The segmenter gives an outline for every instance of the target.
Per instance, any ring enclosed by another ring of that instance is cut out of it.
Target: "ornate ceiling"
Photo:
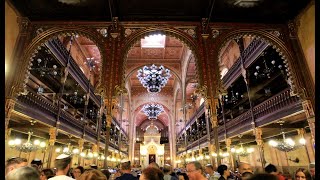
[[[242,22],[265,23],[283,23],[294,17],[301,9],[307,5],[310,0],[225,0],[203,0],[199,1],[189,0],[164,0],[160,1],[140,0],[129,1],[125,0],[73,0],[9,0],[18,10],[22,16],[28,16],[32,21],[45,20],[66,21],[66,20],[95,21],[111,21],[112,17],[119,17],[119,21],[194,21],[198,22],[203,18],[210,18],[210,22]]]
[[[126,68],[127,86],[130,87],[131,107],[134,112],[134,118],[135,124],[139,126],[144,120],[147,120],[147,118],[141,111],[142,106],[147,103],[153,102],[163,104],[165,111],[158,118],[163,124],[167,126],[170,120],[174,119],[174,110],[173,112],[174,105],[173,99],[175,99],[174,92],[181,87],[181,79],[183,75],[182,72],[182,65],[186,60],[185,55],[189,51],[188,47],[179,40],[173,37],[166,36],[164,44],[164,48],[142,48],[141,41],[137,42],[128,52]],[[167,83],[160,93],[153,95],[147,92],[147,89],[143,87],[137,77],[137,70],[145,65],[149,66],[153,64],[157,66],[162,65],[166,68],[170,69],[172,75]],[[195,64],[193,60],[190,64],[190,68],[188,68],[188,75],[195,75]],[[180,103],[182,96],[183,95],[179,94],[176,97]],[[127,96],[126,103],[129,103],[129,100]],[[189,95],[190,96],[192,92],[190,90]],[[125,116],[130,114],[123,113],[127,115]]]

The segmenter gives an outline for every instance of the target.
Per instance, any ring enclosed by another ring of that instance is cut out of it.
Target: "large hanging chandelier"
[[[77,148],[73,148],[71,147],[71,143],[68,143],[67,147],[61,148],[59,147],[55,149],[56,153],[61,154],[61,153],[69,155],[76,155],[80,153],[80,150]]]
[[[27,153],[31,152],[36,151],[39,149],[44,149],[46,147],[46,143],[44,141],[36,140],[32,143],[31,140],[31,136],[33,133],[34,132],[30,131],[28,133],[28,138],[26,142],[24,143],[22,143],[21,139],[16,138],[18,139],[10,140],[8,143],[10,148],[14,148],[19,151]]]
[[[287,138],[285,137],[285,133],[282,128],[284,121],[279,121],[278,123],[280,124],[281,128],[282,140],[271,140],[269,141],[269,145],[276,148],[281,151],[288,152],[293,151],[305,145],[306,141],[303,137],[303,135],[299,140],[299,144],[296,144],[291,138]]]
[[[147,104],[143,106],[142,111],[147,117],[148,115],[148,119],[157,119],[158,116],[163,112],[164,112],[164,109],[162,105],[160,104],[155,104],[151,103],[153,104]]]
[[[236,149],[237,148],[233,148],[232,147],[231,152],[235,153],[234,152],[240,156],[245,157],[252,153],[253,151],[254,153],[254,148],[248,148],[250,147],[246,148],[243,148],[243,146],[241,143],[241,147]]]
[[[144,66],[143,69],[139,69],[138,71],[138,75],[137,76],[142,85],[147,88],[148,92],[157,93],[161,91],[161,88],[165,86],[171,76],[170,71],[169,69],[165,69],[162,65],[158,67],[153,64],[153,65],[149,67],[148,66]]]
[[[290,138],[286,138],[284,132],[282,132],[283,139],[281,140],[271,140],[269,141],[269,145],[276,148],[281,151],[288,152],[293,151],[303,146],[306,142],[304,138],[302,138],[299,140],[299,144],[297,144]]]

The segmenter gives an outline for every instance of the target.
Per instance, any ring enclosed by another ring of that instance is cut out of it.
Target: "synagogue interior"
[[[5,159],[12,157],[24,157],[30,162],[35,159],[41,160],[44,168],[52,168],[56,157],[63,153],[72,155],[72,167],[80,166],[87,167],[94,164],[99,168],[116,168],[123,159],[129,159],[133,167],[144,168],[153,161],[162,166],[168,164],[175,168],[184,168],[188,162],[197,161],[202,165],[211,164],[215,167],[225,163],[231,169],[236,170],[240,162],[248,162],[255,169],[264,167],[271,162],[283,173],[292,173],[299,167],[307,167],[315,160],[315,0],[309,0],[194,0],[156,1],[138,0],[134,1],[114,0],[54,0],[50,1],[28,0],[5,0]]]

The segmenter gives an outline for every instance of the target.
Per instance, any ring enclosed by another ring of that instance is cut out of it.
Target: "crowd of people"
[[[316,180],[315,173],[315,164],[311,163],[308,169],[304,168],[298,168],[293,175],[293,177],[282,175],[273,164],[267,164],[263,169],[253,170],[252,166],[248,163],[243,162],[238,165],[237,171],[232,171],[227,165],[223,164],[219,165],[216,169],[213,165],[209,164],[204,167],[197,161],[190,162],[186,164],[185,168],[179,168],[173,169],[171,165],[167,164],[161,167],[155,162],[150,163],[145,169],[132,169],[131,161],[127,160],[121,161],[119,170],[111,171],[107,169],[99,169],[94,165],[89,168],[85,169],[81,166],[71,168],[71,163],[72,157],[68,155],[62,154],[56,158],[54,164],[56,166],[52,169],[49,168],[45,169],[42,168],[42,162],[34,161],[33,160],[29,166],[27,159],[18,157],[6,160],[5,175],[6,180],[294,180]]]

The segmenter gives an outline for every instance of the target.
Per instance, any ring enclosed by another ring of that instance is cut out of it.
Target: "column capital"
[[[229,147],[230,148],[232,140],[230,139],[232,138],[227,138],[225,141],[227,148]]]
[[[307,118],[310,118],[315,116],[311,101],[310,100],[306,100],[302,102],[303,109],[305,112]]]
[[[49,132],[50,137],[49,141],[49,145],[52,146],[53,146],[56,140],[57,130],[57,128],[55,127],[50,127]]]

